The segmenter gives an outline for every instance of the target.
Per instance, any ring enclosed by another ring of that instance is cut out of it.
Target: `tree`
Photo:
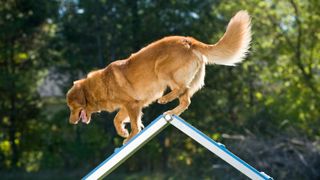
[[[37,88],[39,81],[44,74],[46,65],[46,60],[48,60],[48,54],[41,51],[46,44],[46,40],[51,36],[53,26],[51,17],[55,15],[57,11],[57,2],[51,1],[42,1],[40,2],[31,0],[27,1],[17,1],[13,0],[2,2],[0,9],[0,50],[0,88],[1,92],[0,97],[0,121],[2,129],[1,132],[1,143],[10,145],[5,149],[1,149],[1,154],[4,154],[4,161],[1,161],[1,166],[11,167],[15,168],[21,166],[21,159],[23,147],[30,140],[23,137],[33,131],[33,123],[38,119],[40,103]]]

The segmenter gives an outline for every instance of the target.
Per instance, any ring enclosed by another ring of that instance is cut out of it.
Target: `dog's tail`
[[[228,25],[225,33],[221,39],[217,43],[213,45],[206,45],[202,46],[199,50],[207,59],[207,64],[218,64],[222,65],[233,66],[237,63],[241,62],[245,57],[248,52],[250,46],[251,36],[251,19],[247,11],[239,11],[230,21]]]

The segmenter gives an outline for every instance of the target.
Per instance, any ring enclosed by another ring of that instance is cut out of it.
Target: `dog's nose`
[[[78,121],[74,122],[70,122],[70,123],[76,125],[74,124],[78,124]]]
[[[73,125],[78,124],[79,120],[73,121],[75,120],[69,119],[69,123],[71,124],[75,124]]]

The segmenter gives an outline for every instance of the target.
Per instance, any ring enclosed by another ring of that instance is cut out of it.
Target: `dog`
[[[143,127],[141,120],[142,112],[143,108],[156,101],[161,104],[165,104],[177,98],[179,99],[179,105],[173,109],[164,113],[179,115],[188,108],[191,102],[190,99],[196,92],[204,86],[205,70],[205,65],[215,64],[222,65],[233,66],[243,61],[248,52],[251,39],[251,19],[249,15],[246,11],[240,11],[229,21],[226,31],[221,39],[215,44],[211,45],[203,43],[191,37],[175,36],[169,36],[154,42],[143,48],[126,59],[113,62],[103,69],[89,73],[86,78],[76,81],[68,92],[66,98],[71,112],[69,122],[76,125],[81,118],[84,123],[89,123],[91,119],[91,114],[95,112],[106,111],[110,112],[118,110],[114,120],[114,125],[118,135],[126,139],[124,143],[140,132]],[[123,124],[130,121],[131,126],[131,130],[130,134]],[[164,91],[169,87],[171,91],[163,96]]]

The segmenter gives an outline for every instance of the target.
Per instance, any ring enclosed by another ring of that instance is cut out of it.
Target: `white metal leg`
[[[123,146],[114,152],[109,158],[104,161],[87,175],[82,179],[87,180],[92,180],[101,179],[112,172],[112,171],[139,149],[153,137],[166,127],[170,123],[177,128],[205,147],[212,152],[224,160],[244,174],[250,178],[256,180],[272,180],[272,178],[264,173],[258,171],[254,168],[226,149],[224,145],[213,140],[197,129],[179,117],[174,115],[175,116],[165,115],[166,116],[161,115],[137,135],[128,142]]]
[[[268,179],[273,179],[264,173],[257,171],[257,170],[226,149],[224,145],[213,140],[197,129],[179,117],[177,116],[172,116],[172,120],[170,122],[171,124],[180,130],[199,143],[231,165],[250,178],[255,180]]]

